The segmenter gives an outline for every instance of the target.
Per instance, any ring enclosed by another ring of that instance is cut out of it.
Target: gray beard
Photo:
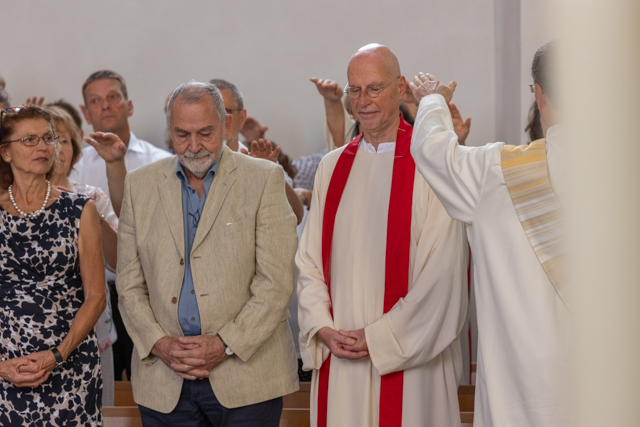
[[[211,168],[215,163],[219,155],[214,157],[213,153],[207,152],[209,154],[206,156],[198,157],[194,157],[186,155],[187,153],[178,156],[179,161],[182,166],[186,169],[190,171],[193,175],[200,179],[204,178]],[[204,163],[199,163],[204,158],[209,159]],[[195,160],[198,162],[191,162],[189,162]],[[203,151],[201,150],[199,153]]]

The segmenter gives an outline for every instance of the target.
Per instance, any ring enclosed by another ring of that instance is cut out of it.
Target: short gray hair
[[[236,109],[240,109],[240,110],[244,109],[244,99],[242,94],[239,90],[234,84],[227,81],[223,79],[213,79],[209,82],[216,86],[220,90],[229,90],[232,92]]]
[[[226,120],[226,112],[222,96],[215,85],[194,80],[192,80],[178,86],[171,95],[167,105],[166,116],[167,126],[170,126],[172,107],[174,102],[178,97],[182,102],[190,104],[197,103],[202,99],[203,95],[207,94],[213,102],[220,122],[224,128]]]

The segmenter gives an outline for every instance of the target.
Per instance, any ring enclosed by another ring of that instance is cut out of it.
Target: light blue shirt
[[[215,175],[219,161],[219,159],[207,173],[204,179],[204,193],[202,199],[199,199],[198,193],[188,183],[188,179],[179,161],[176,168],[176,175],[181,180],[182,194],[183,220],[185,244],[185,270],[178,308],[178,320],[185,336],[190,336],[201,335],[201,324],[199,311],[194,286],[191,268],[191,252],[199,221],[204,208],[208,193]]]

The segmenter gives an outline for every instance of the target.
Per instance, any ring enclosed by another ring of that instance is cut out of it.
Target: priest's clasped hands
[[[318,339],[327,346],[333,355],[339,358],[356,360],[365,357],[369,355],[364,330],[363,328],[350,331],[341,330],[337,331],[329,327],[322,327],[317,333]]]

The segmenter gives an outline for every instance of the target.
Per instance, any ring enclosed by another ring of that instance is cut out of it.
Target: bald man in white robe
[[[385,46],[367,45],[355,53],[349,64],[347,89],[355,116],[365,130],[354,141],[328,154],[322,161],[317,172],[310,212],[297,252],[300,347],[305,370],[313,370],[311,393],[311,425],[319,427],[430,427],[460,426],[457,389],[461,373],[461,356],[458,338],[465,318],[467,301],[466,285],[467,245],[462,224],[452,220],[416,168],[409,151],[412,128],[401,118],[398,106],[406,87],[395,55]]]

